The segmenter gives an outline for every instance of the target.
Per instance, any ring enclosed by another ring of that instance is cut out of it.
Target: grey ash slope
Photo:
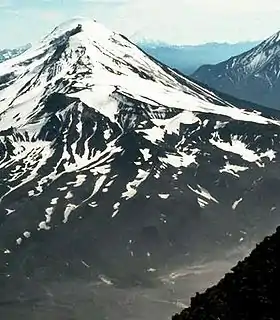
[[[6,288],[6,297],[1,299],[4,306],[17,296],[17,287],[21,288],[21,299],[27,299],[29,287],[33,288],[38,296],[45,283],[78,279],[102,279],[104,285],[127,286],[150,286],[160,279],[161,274],[179,265],[223,254],[228,249],[251,240],[258,240],[279,222],[279,121],[268,115],[245,110],[233,105],[147,56],[124,37],[109,31],[95,22],[86,20],[74,20],[58,27],[39,44],[22,55],[1,65],[0,118],[0,261],[1,289]]]
[[[233,57],[223,62],[213,65],[203,65],[198,70],[193,73],[192,77],[210,87],[234,96],[238,98],[246,100],[280,110],[279,100],[280,96],[280,82],[279,78],[280,72],[280,32],[278,32],[257,46],[250,50],[239,55]]]

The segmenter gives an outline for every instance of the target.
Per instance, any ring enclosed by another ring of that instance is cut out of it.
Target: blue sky
[[[143,39],[158,40],[164,42],[179,44],[193,44],[209,42],[233,42],[264,39],[280,29],[280,0],[274,0],[138,0],[0,0],[0,47],[13,47],[38,40],[54,28],[58,24],[68,19],[78,16],[92,17],[114,30],[122,33],[136,41]]]

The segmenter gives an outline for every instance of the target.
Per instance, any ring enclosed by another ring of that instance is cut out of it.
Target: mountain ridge
[[[279,53],[280,47],[279,36],[280,32],[277,32],[269,38],[250,50],[215,65],[206,65],[202,66],[192,74],[193,78],[213,88],[240,98],[264,105],[268,107],[279,109],[278,105],[279,67]]]
[[[146,52],[166,64],[181,71],[183,73],[189,75],[198,69],[201,65],[208,64],[214,64],[236,55],[254,47],[259,42],[245,42],[233,44],[225,43],[209,43],[198,45],[175,45],[158,43],[140,42],[136,44],[141,47]]]

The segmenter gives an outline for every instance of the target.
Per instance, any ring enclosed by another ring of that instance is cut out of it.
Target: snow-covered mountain
[[[27,45],[12,49],[1,49],[0,52],[0,63],[4,61],[12,58],[21,54],[31,47],[30,43],[29,45],[28,43]]]
[[[45,286],[61,284],[70,279],[92,283],[94,279],[105,286],[132,287],[136,285],[149,286],[162,281],[162,275],[183,264],[220,255],[224,256],[227,249],[259,240],[279,222],[279,158],[280,120],[267,110],[262,113],[246,109],[245,104],[233,105],[151,58],[123,36],[110,31],[92,20],[74,19],[59,26],[39,43],[21,55],[0,64],[0,289],[5,288],[5,295],[0,304],[5,307],[15,298],[22,302],[54,297]],[[24,308],[26,318],[33,319],[42,309]],[[10,312],[20,312],[18,307],[5,309],[6,318],[12,319]],[[79,305],[80,298],[75,297],[75,305]]]
[[[242,54],[232,57],[225,61],[215,65],[205,65],[200,67],[191,77],[210,87],[237,97],[243,99],[279,110],[280,108],[280,48],[280,32],[278,32],[254,48]]]

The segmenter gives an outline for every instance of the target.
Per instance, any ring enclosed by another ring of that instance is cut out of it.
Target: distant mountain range
[[[191,75],[194,79],[210,87],[242,99],[247,100],[276,109],[280,109],[280,32],[278,32],[250,50],[230,58],[229,59],[214,65],[204,65],[200,67]]]
[[[166,64],[181,71],[183,73],[188,75],[194,72],[199,67],[204,64],[216,64],[235,55],[237,55],[252,48],[260,42],[242,42],[234,44],[224,43],[210,43],[199,45],[172,45],[161,43],[143,42],[138,44],[145,52]]]
[[[0,49],[0,63],[19,55],[24,52],[32,46],[29,44],[27,44],[27,45],[12,49]]]

